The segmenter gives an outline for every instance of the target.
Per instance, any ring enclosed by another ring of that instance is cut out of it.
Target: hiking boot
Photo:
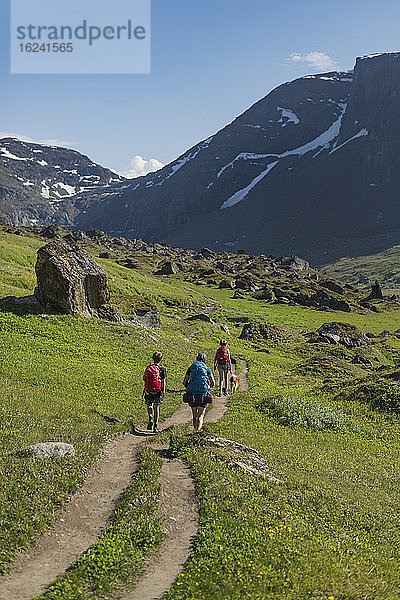
[[[150,420],[147,427],[147,430],[151,431],[153,428],[153,422],[154,421]]]
[[[155,426],[154,427],[153,432],[156,433],[160,433],[160,431],[157,425]]]

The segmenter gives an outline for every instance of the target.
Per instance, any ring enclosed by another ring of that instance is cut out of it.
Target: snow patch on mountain
[[[367,129],[363,128],[356,134],[338,146],[333,148],[329,153],[330,155],[332,154],[353,140],[358,138],[361,137],[369,135],[369,133]]]
[[[299,147],[279,154],[257,154],[246,152],[241,153],[227,165],[220,170],[216,177],[220,177],[225,170],[230,167],[233,168],[236,161],[241,160],[273,158],[277,158],[277,161],[268,165],[267,169],[250,182],[247,187],[238,191],[229,198],[222,204],[221,209],[229,208],[235,205],[246,197],[251,190],[264,178],[279,161],[279,159],[285,158],[289,156],[302,156],[313,150],[319,149],[320,153],[323,149],[328,149],[333,141],[339,136],[343,117],[347,107],[347,103],[338,103],[341,109],[341,113],[337,119],[325,132],[321,133],[318,137]],[[365,130],[361,130],[357,136],[369,134]]]
[[[234,194],[227,200],[222,204],[221,209],[229,208],[237,204],[242,201],[255,186],[266,176],[279,161],[274,162],[269,164],[267,168],[264,171],[251,181],[251,183],[245,188],[240,190]]]
[[[9,152],[6,148],[2,147],[0,149],[1,155],[2,157],[14,160],[20,161],[24,161],[28,160],[27,158],[19,157]]]
[[[299,124],[301,122],[300,121],[296,114],[291,110],[286,108],[278,107],[277,106],[277,110],[282,112],[281,113],[281,117],[278,122],[282,122],[282,127],[286,126],[289,123]],[[284,121],[284,119],[285,118],[288,120]]]
[[[322,149],[328,148],[331,142],[339,135],[342,121],[344,115],[346,110],[347,104],[343,103],[338,103],[341,109],[341,113],[337,120],[324,132],[322,133],[316,138],[297,148],[278,154],[273,154],[269,153],[265,154],[258,154],[247,152],[242,152],[238,155],[229,163],[223,167],[217,174],[218,179],[223,174],[225,170],[233,166],[239,160],[254,160],[263,159],[271,157],[282,158],[293,155],[303,155],[311,151],[322,147]]]

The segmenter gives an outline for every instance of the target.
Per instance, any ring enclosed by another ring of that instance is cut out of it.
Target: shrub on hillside
[[[330,429],[331,430],[343,431],[353,427],[344,413],[338,409],[325,406],[315,403],[311,403],[301,398],[292,396],[284,397],[277,396],[265,399],[259,406],[260,410],[268,412],[277,419],[282,425],[293,426],[300,426],[318,430]]]
[[[336,396],[336,400],[349,400],[356,401],[368,404],[372,409],[382,411],[399,414],[400,412],[400,387],[398,383],[384,380],[375,381],[347,387]]]

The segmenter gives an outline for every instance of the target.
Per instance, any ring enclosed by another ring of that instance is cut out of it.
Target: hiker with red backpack
[[[213,398],[211,394],[211,389],[216,384],[211,370],[206,364],[207,359],[205,354],[199,353],[194,363],[190,366],[185,375],[183,383],[186,389],[184,396],[183,401],[188,403],[192,410],[194,430],[198,431],[202,429],[205,411],[208,404],[212,402]]]
[[[153,357],[153,363],[146,368],[143,378],[144,382],[144,396],[147,408],[149,419],[147,430],[157,433],[159,432],[158,425],[160,405],[165,393],[165,386],[167,374],[165,368],[160,364],[163,356],[161,352],[154,352]]]
[[[219,378],[219,395],[222,396],[222,395],[227,396],[228,394],[228,373],[232,373],[232,367],[230,353],[227,347],[227,342],[224,340],[220,340],[220,345],[216,353],[214,361],[214,371],[218,368]]]

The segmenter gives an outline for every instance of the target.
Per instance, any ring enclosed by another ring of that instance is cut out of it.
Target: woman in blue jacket
[[[193,426],[196,431],[201,430],[203,425],[204,415],[207,404],[212,403],[211,387],[215,387],[215,380],[211,370],[206,364],[206,355],[202,353],[197,355],[196,361],[188,368],[183,383],[186,388],[184,399],[188,403],[192,410],[193,418]]]

